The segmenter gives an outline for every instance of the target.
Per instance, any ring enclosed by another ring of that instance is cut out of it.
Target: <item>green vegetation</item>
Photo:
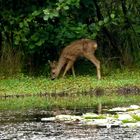
[[[16,109],[38,108],[55,109],[53,108],[64,109],[84,109],[93,108],[97,109],[98,104],[100,103],[104,106],[119,106],[135,104],[140,104],[140,94],[130,93],[123,93],[119,94],[114,92],[121,87],[134,87],[132,86],[140,87],[139,70],[131,71],[123,71],[121,72],[111,72],[109,76],[104,76],[102,80],[97,80],[95,76],[83,75],[85,76],[77,76],[75,79],[71,76],[66,76],[68,77],[58,79],[53,81],[48,78],[42,77],[34,77],[20,76],[16,78],[14,77],[9,78],[0,80],[0,96],[7,96],[7,99],[2,98],[0,102],[0,109]],[[14,96],[20,98],[13,98],[12,95],[18,95],[31,96],[29,97],[24,97]],[[12,96],[8,98],[8,95]]]
[[[122,120],[123,123],[136,123],[138,121],[134,120]]]
[[[133,119],[137,120],[135,121],[140,121],[140,116],[136,115],[132,115]]]
[[[15,74],[21,72],[29,74],[43,75],[48,75],[49,73],[48,60],[58,59],[61,50],[72,41],[83,38],[96,39],[99,45],[97,52],[97,55],[103,66],[103,70],[106,71],[106,69],[111,68],[115,66],[118,68],[126,66],[139,66],[140,62],[140,29],[139,25],[140,21],[140,14],[139,10],[140,4],[139,0],[122,0],[116,1],[110,0],[106,1],[98,0],[87,0],[89,1],[81,0],[52,0],[54,1],[44,0],[28,1],[26,2],[22,0],[14,1],[16,0],[1,0],[0,13],[0,76],[7,76]]]
[[[83,118],[85,119],[106,119],[106,116],[102,115],[96,116],[91,116],[89,115],[88,117],[88,115]]]

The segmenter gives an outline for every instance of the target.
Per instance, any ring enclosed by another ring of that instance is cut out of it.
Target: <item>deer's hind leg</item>
[[[67,63],[67,64],[64,71],[63,76],[64,77],[67,72],[71,67],[72,69],[72,71],[75,76],[74,68],[73,67],[74,61],[73,60],[69,60]]]
[[[96,66],[97,73],[97,77],[100,81],[101,77],[100,66],[100,61],[91,53],[89,53],[84,56],[89,60]]]

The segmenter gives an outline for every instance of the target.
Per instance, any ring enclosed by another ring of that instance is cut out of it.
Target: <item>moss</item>
[[[133,119],[137,121],[140,121],[140,116],[136,115],[132,115]]]
[[[83,118],[87,119],[106,119],[106,117],[102,115],[100,115],[96,117],[92,116],[87,116]]]
[[[134,120],[122,120],[123,123],[136,123],[138,121]]]

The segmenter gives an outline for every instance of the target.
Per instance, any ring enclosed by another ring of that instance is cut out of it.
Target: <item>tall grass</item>
[[[15,75],[21,71],[22,66],[21,51],[17,50],[15,49],[17,48],[13,48],[9,43],[3,42],[2,47],[0,54],[0,76],[11,76]]]

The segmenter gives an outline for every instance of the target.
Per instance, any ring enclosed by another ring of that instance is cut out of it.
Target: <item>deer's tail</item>
[[[86,39],[84,40],[83,41],[83,49],[86,53],[89,49],[89,48],[93,48],[91,49],[96,50],[98,45],[97,46],[97,42],[95,41],[91,41],[90,39],[90,41]]]

